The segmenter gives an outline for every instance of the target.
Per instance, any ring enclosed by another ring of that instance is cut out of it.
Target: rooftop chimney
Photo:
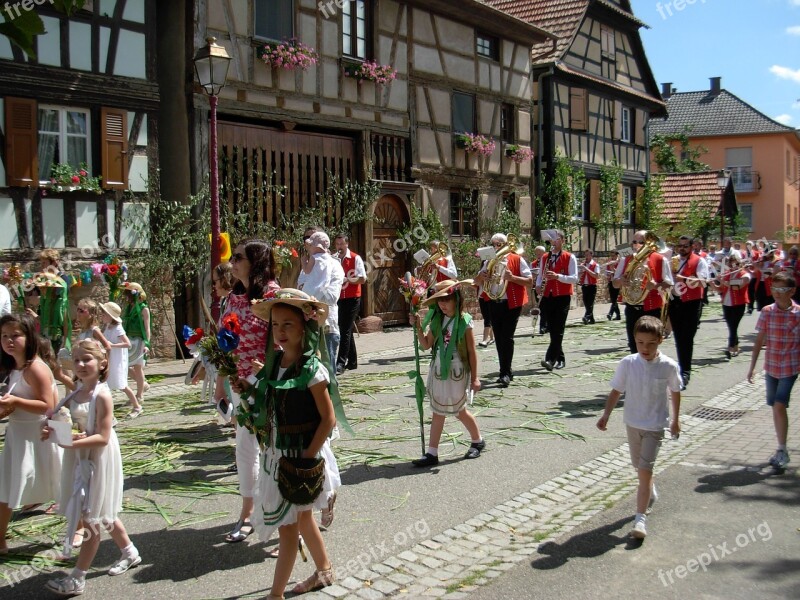
[[[715,96],[719,95],[721,88],[721,77],[710,77],[710,95]]]
[[[672,82],[666,82],[661,84],[662,89],[661,92],[662,98],[665,100],[669,99],[672,93]]]

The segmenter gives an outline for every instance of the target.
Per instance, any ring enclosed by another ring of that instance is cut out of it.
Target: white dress
[[[62,448],[48,441],[41,441],[41,432],[46,420],[45,416],[36,414],[18,408],[9,415],[3,450],[0,456],[0,502],[8,504],[9,508],[15,509],[25,505],[42,503],[57,500],[60,494],[60,479],[62,463]],[[9,385],[15,385],[11,394],[27,399],[34,399],[33,391],[22,375],[23,371],[15,370],[10,373]]]
[[[470,399],[470,370],[463,363],[457,349],[454,349],[451,359],[449,376],[446,380],[441,378],[440,354],[445,350],[443,344],[438,348],[431,365],[427,382],[427,389],[431,409],[435,414],[445,416],[458,414],[465,406]],[[454,319],[450,319],[443,327],[447,340],[452,333]],[[471,321],[467,324],[467,329],[472,329],[473,325]]]
[[[111,390],[124,390],[128,385],[128,369],[129,365],[128,360],[129,350],[126,348],[111,348],[109,353],[108,368],[109,372],[106,382]],[[115,323],[107,326],[103,333],[107,340],[112,344],[119,343],[125,332],[121,324]]]
[[[275,434],[277,428],[273,422],[271,437],[267,446],[262,453],[262,469],[259,474],[256,491],[254,498],[255,506],[251,519],[255,531],[262,541],[267,541],[280,526],[296,523],[298,513],[302,511],[327,508],[329,499],[341,485],[341,479],[335,457],[331,449],[329,439],[325,441],[318,455],[325,460],[325,477],[322,491],[313,504],[300,506],[289,503],[282,496],[278,488],[278,464],[283,452],[275,447]],[[308,383],[309,387],[322,381],[329,382],[329,372],[320,361],[317,372]],[[278,380],[282,377],[286,369],[278,369]]]
[[[64,453],[61,486],[60,512],[66,515],[68,520],[68,529],[67,542],[71,541],[78,517],[90,524],[109,524],[115,521],[122,509],[123,489],[123,478],[122,463],[119,442],[115,431],[112,427],[107,445],[99,447],[79,449],[67,449]],[[70,412],[73,424],[88,435],[95,433],[95,422],[97,414],[96,400],[99,392],[108,389],[106,383],[98,383],[89,402],[76,402],[72,399],[81,388],[69,395],[63,402]]]

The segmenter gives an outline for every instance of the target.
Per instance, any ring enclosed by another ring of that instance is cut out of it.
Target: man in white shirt
[[[1,317],[7,314],[11,314],[11,302],[10,295],[8,289],[4,285],[0,284],[0,317]]]
[[[344,280],[344,272],[340,263],[329,254],[330,240],[328,235],[322,231],[315,231],[304,238],[304,246],[307,254],[301,258],[302,269],[298,279],[298,288],[329,306],[329,312],[324,329],[325,340],[329,356],[331,377],[335,377],[336,369],[336,361],[340,338],[337,304]]]

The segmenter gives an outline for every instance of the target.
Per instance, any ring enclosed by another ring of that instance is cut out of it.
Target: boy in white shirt
[[[625,395],[623,419],[626,425],[631,461],[638,474],[637,510],[630,536],[643,540],[647,535],[645,523],[646,517],[657,497],[653,479],[654,464],[664,436],[664,429],[668,424],[672,437],[677,438],[680,432],[679,417],[682,381],[678,364],[672,359],[660,353],[658,348],[664,339],[664,327],[660,320],[651,316],[643,316],[635,323],[633,332],[637,351],[621,360],[611,381],[612,389],[607,399],[604,412],[596,424],[599,429],[605,432],[610,415],[623,392]],[[673,418],[669,423],[668,392],[671,401]]]

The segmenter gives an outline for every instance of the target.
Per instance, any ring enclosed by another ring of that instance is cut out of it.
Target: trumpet
[[[438,273],[437,264],[439,260],[448,256],[449,254],[449,246],[444,242],[439,242],[436,251],[428,257],[422,265],[418,269],[417,277],[426,282],[429,288],[432,288],[436,282],[436,278]]]

